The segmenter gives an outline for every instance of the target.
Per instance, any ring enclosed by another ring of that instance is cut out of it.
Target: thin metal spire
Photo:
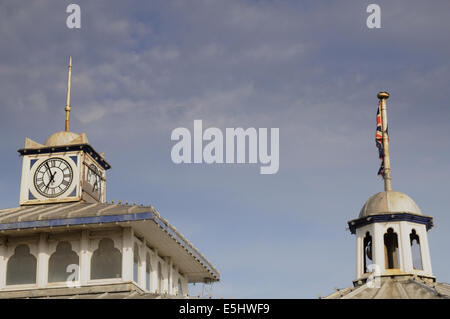
[[[383,140],[384,158],[384,185],[385,191],[392,191],[392,183],[390,163],[389,140],[387,130],[388,125],[387,124],[387,113],[386,100],[390,97],[389,93],[385,92],[380,92],[376,95],[379,99],[379,103],[381,111],[382,133]]]
[[[71,88],[71,76],[72,62],[72,58],[70,55],[68,77],[67,97],[67,98],[65,110],[66,112],[65,127],[65,131],[68,132],[69,130],[69,116],[71,108],[70,106]]]

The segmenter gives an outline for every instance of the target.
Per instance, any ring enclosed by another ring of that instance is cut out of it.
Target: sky
[[[448,31],[450,27],[450,1],[300,1],[226,0],[112,1],[0,0],[0,208],[18,206],[21,162],[17,149],[22,148],[26,136],[42,144],[53,133],[64,129],[68,57],[73,55],[71,131],[87,134],[90,144],[99,152],[104,152],[112,168],[107,174],[107,201],[120,200],[153,206],[196,246],[221,273],[221,281],[209,287],[198,284],[190,288],[192,294],[209,292],[215,298],[316,298],[351,285],[355,277],[355,238],[347,229],[347,221],[356,218],[365,201],[372,195],[383,190],[383,182],[377,175],[380,162],[374,140],[378,91],[389,91],[388,114],[393,189],[410,195],[425,214],[433,216],[435,226],[429,233],[433,272],[439,281],[450,282],[450,138],[450,72]],[[259,174],[260,164],[174,164],[171,158],[171,132],[179,126],[193,131],[194,120],[202,119],[204,128],[279,128],[279,172],[271,175]],[[66,8],[72,2],[81,7],[81,29],[68,29]],[[368,29],[366,8],[373,2],[381,7],[381,28]]]

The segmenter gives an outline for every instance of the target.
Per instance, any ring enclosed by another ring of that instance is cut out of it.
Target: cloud
[[[365,199],[383,188],[376,175],[379,163],[374,138],[377,91],[387,90],[392,94],[388,102],[394,186],[411,196],[444,227],[433,229],[432,258],[440,263],[438,275],[449,278],[448,259],[439,247],[448,241],[444,235],[449,218],[443,207],[450,205],[444,191],[448,189],[450,120],[448,83],[450,78],[448,32],[450,21],[446,17],[450,4],[446,1],[434,1],[432,5],[418,1],[379,1],[382,11],[382,30],[366,29],[366,3],[317,1],[88,1],[76,2],[82,7],[82,29],[73,31],[66,28],[66,3],[45,0],[26,3],[2,2],[0,6],[0,113],[0,138],[5,165],[11,167],[1,181],[3,207],[18,205],[13,195],[18,186],[20,164],[15,153],[25,136],[43,142],[50,134],[63,128],[68,56],[73,55],[71,130],[86,133],[94,147],[105,152],[113,167],[108,176],[108,197],[153,204],[166,216],[207,256],[211,256],[224,275],[224,284],[217,290],[228,296],[308,296],[313,298],[335,284],[352,284],[354,261],[347,251],[353,252],[354,239],[345,232],[346,220],[356,216]],[[206,127],[280,127],[280,172],[274,176],[260,177],[257,165],[177,166],[170,161],[170,131],[177,127],[191,127],[194,119],[202,119]],[[264,285],[264,280],[283,270],[303,273],[291,283],[279,283],[275,276]],[[311,224],[315,225],[315,235],[302,236]],[[276,227],[276,222],[288,219],[293,226]],[[335,262],[345,273],[326,268]],[[258,241],[262,228],[268,241]]]

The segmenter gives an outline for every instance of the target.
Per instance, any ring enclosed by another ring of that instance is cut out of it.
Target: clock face
[[[99,192],[100,192],[101,182],[101,171],[93,164],[91,164],[88,169],[87,174],[87,180],[92,186],[92,191]]]
[[[34,185],[37,191],[42,195],[49,198],[53,198],[58,196],[62,194],[67,191],[73,180],[73,171],[69,163],[63,159],[54,157],[47,160],[40,164],[35,173],[34,178]]]

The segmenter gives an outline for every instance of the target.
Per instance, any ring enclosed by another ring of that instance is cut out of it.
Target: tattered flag
[[[383,142],[382,122],[381,113],[381,105],[379,104],[377,112],[377,118],[376,135],[375,142],[376,140],[376,145],[378,149],[379,153],[379,158],[381,159],[381,163],[380,167],[378,171],[378,175],[382,176],[384,179],[384,158],[385,156]],[[387,133],[387,127],[386,129],[386,135]]]

